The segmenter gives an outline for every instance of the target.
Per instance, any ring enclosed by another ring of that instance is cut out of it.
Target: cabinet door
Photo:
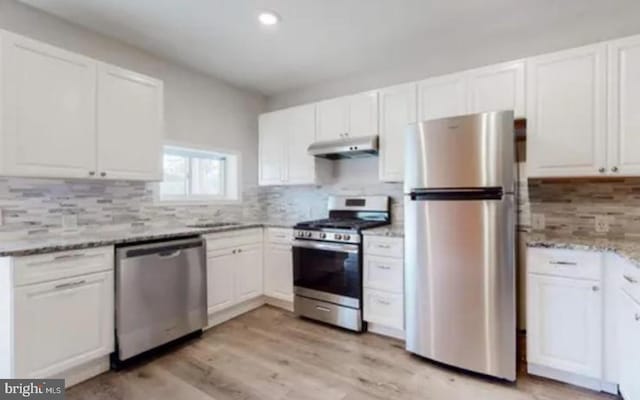
[[[387,88],[380,90],[380,131],[379,172],[381,181],[398,182],[403,181],[404,173],[404,134],[407,127],[410,123],[415,123],[417,118],[417,89],[416,84],[412,83]]]
[[[240,302],[260,296],[263,292],[263,269],[262,262],[263,258],[262,251],[262,246],[257,245],[251,246],[244,246],[238,249],[234,262],[235,264],[235,292],[234,297],[236,302]]]
[[[467,113],[467,83],[463,74],[454,74],[428,79],[418,83],[418,115],[420,121],[463,115]]]
[[[606,75],[605,71],[606,45],[595,45],[537,57],[529,60],[527,67],[527,159],[530,177],[568,176],[593,176],[605,173],[606,141],[606,106],[605,95]]]
[[[288,130],[286,126],[283,110],[260,115],[259,120],[259,185],[279,185],[283,183],[284,177],[284,169],[286,164],[285,153],[284,151]]]
[[[232,306],[234,302],[235,269],[237,268],[234,250],[228,249],[211,252],[207,255],[207,299],[208,313],[211,314]]]
[[[27,38],[3,32],[2,79],[4,86],[2,90],[2,173],[6,175],[21,176],[82,178],[91,176],[90,172],[95,171],[95,131],[96,61]]]
[[[155,79],[113,66],[103,64],[99,65],[98,83],[98,172],[101,177],[109,179],[148,180],[162,180],[162,172],[163,108],[163,83]]]
[[[265,249],[264,266],[264,279],[265,295],[287,301],[293,301],[293,278],[292,251],[290,245],[277,245],[271,244]]]
[[[348,97],[349,109],[349,128],[347,134],[348,137],[354,137],[378,135],[378,91],[372,91],[353,95]]]
[[[346,136],[349,131],[349,97],[338,98],[327,100],[317,103],[316,108],[316,125],[317,123],[316,135],[318,141],[324,141],[337,140]]]
[[[640,67],[640,36],[633,37],[612,42],[609,45],[609,128],[608,132],[609,144],[609,155],[608,162],[609,172],[616,175],[640,175],[640,120]]]
[[[528,274],[527,334],[527,358],[530,363],[589,377],[600,379],[602,375],[602,297],[599,283],[595,281],[564,278],[533,274]]]
[[[484,68],[474,70],[469,73],[469,112],[476,113],[504,110],[514,110],[514,114],[516,118],[523,118],[525,115],[525,65],[524,61],[517,61],[503,64],[494,65]]]
[[[308,154],[308,148],[315,140],[315,105],[306,105],[286,110],[287,132],[288,132],[287,139],[284,144],[287,149],[287,166],[285,176],[286,183],[291,184],[311,184],[315,183],[315,157]]]
[[[114,350],[114,332],[113,319],[114,311],[113,272],[104,272],[15,288],[15,376],[22,378],[46,378],[110,353]]]
[[[619,321],[620,343],[621,347],[620,356],[620,374],[619,389],[625,400],[640,400],[640,381],[639,377],[640,371],[640,304],[636,303],[626,292],[620,291],[619,293],[622,298],[621,302],[622,306],[619,315]]]

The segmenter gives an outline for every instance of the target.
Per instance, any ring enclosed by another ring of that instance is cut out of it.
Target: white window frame
[[[224,187],[224,194],[220,195],[163,195],[161,192],[161,182],[157,183],[154,188],[154,198],[155,202],[165,205],[186,205],[209,204],[236,204],[242,202],[241,193],[241,155],[239,151],[217,148],[209,146],[189,143],[169,141],[164,141],[162,153],[164,158],[165,148],[172,148],[179,152],[182,150],[195,153],[200,152],[205,153],[205,155],[218,154],[225,159],[224,175],[222,179]]]

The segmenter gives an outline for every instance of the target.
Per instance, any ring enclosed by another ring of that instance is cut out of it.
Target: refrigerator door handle
[[[464,200],[501,200],[504,194],[503,189],[499,187],[488,187],[486,188],[461,188],[425,189],[415,189],[410,192],[409,196],[412,201],[441,201]]]

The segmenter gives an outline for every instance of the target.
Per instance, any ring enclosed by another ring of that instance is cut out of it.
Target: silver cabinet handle
[[[634,317],[635,317],[635,321],[640,321],[640,313],[636,313]]]
[[[562,261],[550,261],[549,263],[552,265],[571,266],[577,266],[577,264],[576,262]]]
[[[319,306],[315,306],[315,310],[316,309],[320,311],[327,312],[331,312],[331,309],[330,309],[326,307]]]
[[[599,291],[599,287],[597,286],[593,286],[592,289],[592,291],[597,292]]]
[[[613,166],[611,169],[611,171],[615,173],[615,172],[619,172],[617,171],[619,170],[617,166]]]
[[[390,270],[391,268],[390,266],[382,265],[378,265],[377,268],[379,269],[386,270]]]
[[[182,250],[178,250],[174,251],[166,252],[159,253],[157,254],[159,258],[165,259],[172,258],[179,256],[182,252]]]
[[[87,255],[80,253],[77,253],[73,254],[68,254],[56,256],[54,257],[54,261],[68,260],[73,259],[85,257]]]
[[[600,167],[602,168],[599,168],[598,172],[601,173],[605,173],[606,169],[604,167]]]
[[[104,177],[108,174],[106,172],[102,172],[99,174],[103,177]]]
[[[381,299],[378,298],[376,299],[377,303],[384,305],[388,305],[392,304],[388,301]]]
[[[377,247],[383,249],[388,249],[392,247],[390,245],[382,244],[378,244]]]
[[[238,249],[237,252],[240,253],[242,252],[242,249]]]
[[[634,284],[638,283],[638,280],[634,278],[627,275],[623,275],[624,279],[628,281],[629,283]]]
[[[237,252],[236,248],[235,250],[234,248],[232,251],[232,254],[236,254]]]
[[[55,289],[64,289],[77,286],[82,285],[86,283],[86,280],[79,280],[81,281],[70,282],[62,284],[59,284],[55,286]]]
[[[89,171],[89,176],[94,176],[95,175],[95,171]]]

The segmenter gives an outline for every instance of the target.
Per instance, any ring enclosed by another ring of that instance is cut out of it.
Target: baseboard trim
[[[236,317],[260,307],[265,304],[266,304],[264,296],[260,296],[253,299],[247,300],[241,303],[235,305],[229,308],[209,315],[208,318],[208,325],[204,329],[206,330]]]
[[[390,337],[401,340],[405,339],[404,331],[398,329],[385,326],[374,323],[367,323],[367,328],[368,332]]]
[[[294,308],[293,301],[282,300],[282,299],[266,296],[265,295],[265,300],[266,304],[292,312],[294,311]]]
[[[527,363],[527,370],[529,374],[551,379],[581,387],[600,392],[606,392],[618,395],[618,385],[598,379],[584,376],[531,363]]]

